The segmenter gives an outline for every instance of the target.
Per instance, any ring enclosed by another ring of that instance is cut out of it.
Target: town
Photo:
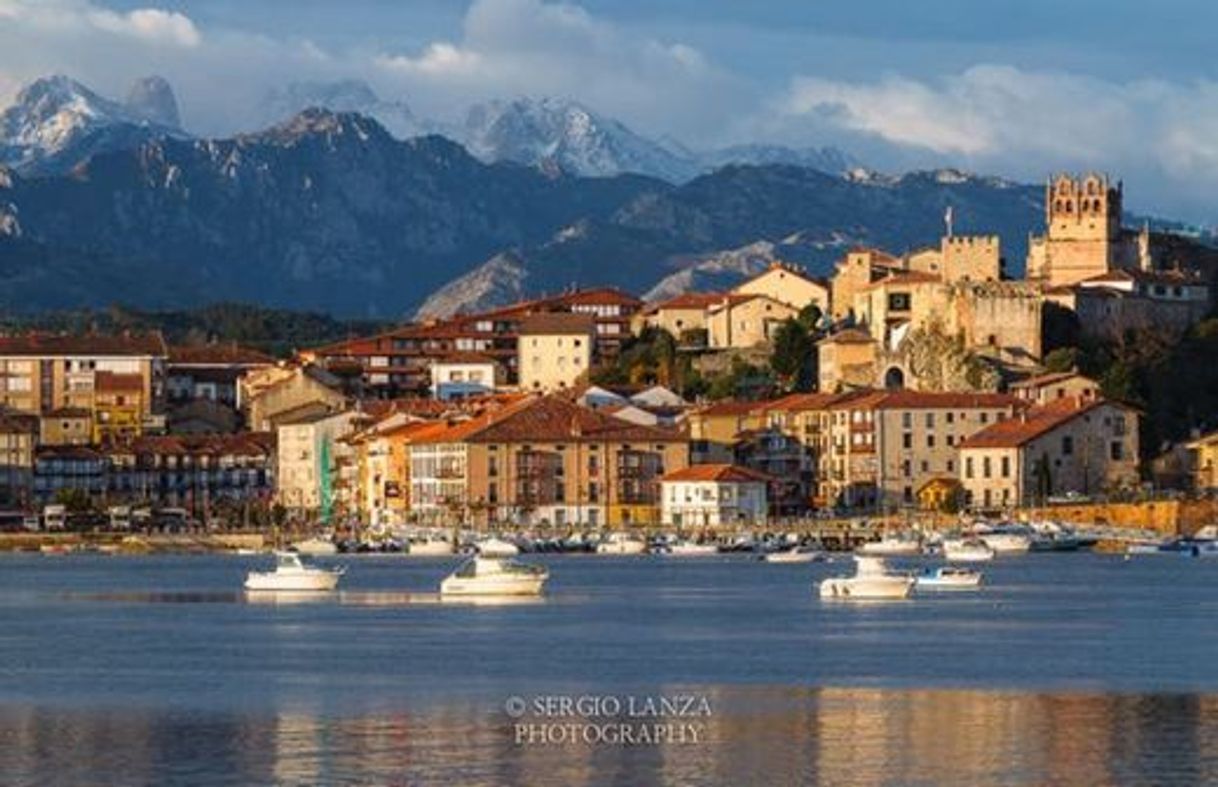
[[[863,247],[845,252],[826,281],[781,261],[726,292],[691,292],[651,303],[611,288],[576,289],[487,311],[424,322],[296,352],[287,360],[224,341],[171,346],[159,334],[16,334],[0,337],[0,506],[9,529],[81,527],[392,533],[410,527],[621,529],[646,526],[703,531],[841,517],[976,513],[1010,515],[1034,506],[1138,501],[1218,490],[1218,438],[1212,413],[1199,414],[1194,432],[1171,448],[1169,462],[1139,440],[1146,411],[1108,392],[1058,348],[1089,341],[1116,341],[1136,330],[1178,337],[1214,312],[1212,283],[1158,233],[1122,227],[1122,186],[1101,175],[1055,176],[1045,184],[1045,233],[1030,239],[1024,278],[1008,277],[999,236],[954,234],[950,207],[940,245],[898,253]]]

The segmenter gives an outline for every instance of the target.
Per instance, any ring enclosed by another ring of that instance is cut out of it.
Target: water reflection
[[[234,604],[279,605],[323,604],[364,607],[397,607],[441,604],[458,607],[505,607],[538,606],[547,603],[546,596],[480,596],[444,597],[437,593],[429,593],[394,591],[304,591],[246,590],[245,591],[123,592],[67,593],[60,595],[64,600],[119,603],[126,604]]]
[[[271,715],[118,709],[96,712],[48,707],[0,708],[0,734],[5,742],[5,781],[15,783],[111,783],[226,780],[241,783],[314,784],[356,780],[376,783],[581,785],[676,783],[970,784],[1196,784],[1218,780],[1218,697],[1201,695],[1084,695],[866,689],[680,689],[706,696],[714,712],[706,721],[706,740],[693,745],[520,745],[500,699],[428,705],[395,713],[329,714],[324,707],[296,706]]]

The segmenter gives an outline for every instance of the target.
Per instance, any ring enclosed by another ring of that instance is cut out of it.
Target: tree
[[[774,337],[774,347],[771,359],[771,367],[783,385],[788,390],[809,390],[813,379],[815,346],[807,330],[797,319],[787,319],[776,331]]]
[[[815,303],[808,303],[798,314],[797,320],[809,334],[814,335],[819,331],[823,313],[819,306]]]
[[[1074,347],[1061,347],[1051,351],[1045,355],[1043,365],[1048,373],[1067,372],[1077,368],[1079,359],[1079,350]]]

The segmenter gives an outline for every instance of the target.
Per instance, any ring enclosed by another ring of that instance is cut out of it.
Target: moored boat
[[[824,580],[819,585],[820,597],[824,599],[865,600],[891,600],[908,598],[916,582],[912,577],[902,574],[892,574],[887,572],[885,564],[881,558],[855,555],[856,573],[851,577],[837,577]]]
[[[916,556],[922,554],[923,549],[921,541],[912,537],[886,535],[878,541],[873,541],[862,544],[855,550],[857,554],[867,556],[893,557],[902,556]]]
[[[815,547],[796,547],[792,549],[770,552],[761,556],[761,561],[778,564],[788,564],[807,563],[827,560],[828,556],[826,552]]]
[[[701,543],[683,540],[679,540],[666,543],[659,553],[675,557],[692,557],[716,555],[719,551],[717,545],[713,543]]]
[[[982,579],[981,572],[969,569],[946,566],[944,567],[928,568],[921,574],[916,577],[916,587],[931,589],[972,589],[980,586]]]
[[[318,537],[314,537],[293,543],[291,546],[292,550],[302,555],[311,556],[326,556],[338,554],[338,546],[331,540]]]
[[[496,558],[513,557],[518,555],[520,551],[518,547],[513,543],[496,537],[489,537],[476,542],[475,547],[478,555],[485,558]]]
[[[521,563],[516,560],[475,556],[464,563],[441,582],[440,593],[446,596],[535,596],[541,593],[549,575],[545,567]]]
[[[997,552],[983,541],[977,538],[964,538],[960,539],[945,539],[942,545],[943,557],[950,562],[983,562],[993,560]]]
[[[267,572],[250,572],[247,576],[244,586],[247,590],[270,591],[330,591],[335,589],[345,569],[341,568],[327,569],[306,564],[296,552],[277,552],[275,570]]]
[[[647,549],[647,543],[642,539],[626,533],[615,532],[610,534],[597,545],[596,550],[597,554],[612,555],[632,555],[643,554]]]

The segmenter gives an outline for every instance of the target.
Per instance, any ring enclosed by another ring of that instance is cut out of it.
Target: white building
[[[592,315],[567,313],[543,313],[527,315],[521,322],[518,341],[518,369],[520,390],[549,392],[572,387],[587,374],[591,365],[596,325]]]
[[[431,391],[433,398],[443,401],[448,401],[492,394],[503,382],[502,368],[492,357],[472,352],[463,352],[450,355],[434,361],[431,366]]]
[[[351,446],[341,439],[353,433],[358,415],[354,410],[335,414],[313,414],[279,425],[277,429],[277,455],[276,500],[293,513],[311,515],[336,505],[339,485],[338,470],[343,459],[352,453]]]
[[[697,528],[760,523],[765,521],[768,510],[767,486],[770,477],[751,469],[729,464],[691,465],[661,477],[661,520],[664,525],[681,528]]]

